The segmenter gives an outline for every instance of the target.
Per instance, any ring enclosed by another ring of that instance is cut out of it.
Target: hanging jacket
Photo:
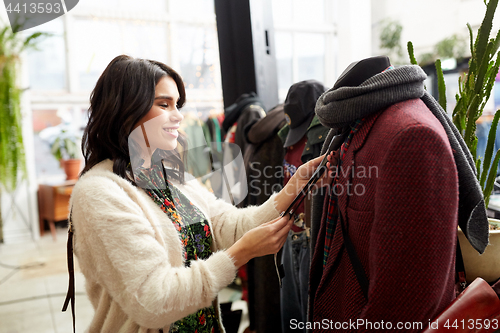
[[[248,182],[248,195],[239,206],[244,207],[259,204],[266,201],[272,193],[281,189],[283,181],[281,169],[284,153],[283,144],[277,133],[286,123],[282,104],[268,112],[267,116],[246,126],[244,130],[248,143],[244,156],[244,162],[246,170],[246,179],[240,180]],[[258,333],[281,333],[280,297],[280,290],[274,264],[274,259],[272,255],[251,259],[247,264],[250,329]]]

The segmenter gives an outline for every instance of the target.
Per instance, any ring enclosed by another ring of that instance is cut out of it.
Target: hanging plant
[[[38,39],[45,34],[38,32],[32,34],[25,38],[21,38],[20,33],[14,33],[10,27],[6,26],[0,32],[0,183],[9,193],[16,188],[18,177],[25,177],[26,171],[21,121],[22,121],[20,104],[21,90],[17,85],[17,73],[21,52],[29,48],[35,47]]]
[[[40,32],[31,34],[27,37],[22,37],[21,33],[14,33],[11,27],[7,26],[0,30],[0,198],[2,188],[8,192],[12,192],[16,188],[18,180],[26,177],[26,169],[24,148],[22,132],[22,120],[20,103],[21,97],[21,90],[17,84],[18,69],[21,52],[30,48],[34,48],[40,37],[48,35]],[[2,227],[1,208],[0,211],[0,243],[2,240]]]

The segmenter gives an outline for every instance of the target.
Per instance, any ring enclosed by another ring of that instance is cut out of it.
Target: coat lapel
[[[342,166],[339,170],[339,180],[335,190],[338,195],[338,204],[345,223],[348,220],[346,215],[349,196],[347,192],[349,190],[351,194],[353,190],[352,185],[352,174],[355,167],[355,153],[360,149],[361,149],[367,138],[367,137],[375,122],[381,112],[379,112],[367,118],[358,131],[353,137],[350,146],[347,151],[343,161]],[[328,290],[323,291],[322,288],[327,288],[328,282],[332,280],[331,277],[334,272],[334,263],[338,260],[337,257],[343,255],[341,250],[343,241],[340,226],[338,226],[335,231],[333,240],[326,266],[319,284],[316,294],[324,292],[328,293]],[[319,237],[325,237],[325,234],[320,234]],[[321,222],[326,224],[326,220]],[[320,251],[322,256],[324,251]]]

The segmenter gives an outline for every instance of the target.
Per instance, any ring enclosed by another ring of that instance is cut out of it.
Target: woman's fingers
[[[336,151],[332,151],[329,155],[327,159],[328,160],[329,168],[333,167],[331,166],[336,166],[338,162],[339,155],[339,151],[337,149]]]
[[[293,223],[293,219],[289,219],[285,225],[282,225],[284,226],[276,231],[278,232],[276,232],[279,238],[285,238],[286,240],[286,236],[288,235],[289,230],[290,230]]]
[[[278,217],[274,219],[269,221],[262,224],[261,225],[261,226],[265,226],[274,224],[275,223],[281,219],[282,219],[281,215],[280,217]]]
[[[286,241],[286,239],[292,224],[293,224],[293,220],[291,219],[287,219],[285,225],[282,225],[282,228],[278,229],[274,232],[272,237],[274,245],[273,243],[274,249],[273,247],[272,253],[277,253],[283,246]],[[284,221],[280,221],[280,225],[282,222]]]
[[[331,184],[332,180],[336,173],[336,169],[338,164],[338,158],[339,154],[338,149],[337,151],[333,151],[328,155],[327,159],[328,161],[326,165],[327,169],[322,176],[318,182],[316,187],[315,188],[319,187],[323,187],[328,185]]]
[[[314,168],[316,168],[321,162],[326,154],[324,154],[307,162],[308,165]]]
[[[288,214],[284,216],[279,218],[278,219],[278,220],[272,224],[270,226],[274,232],[279,232],[277,231],[281,230],[286,227],[286,226],[290,220],[290,218]]]
[[[325,155],[322,155],[318,157],[313,159],[302,165],[298,168],[296,172],[296,176],[304,182],[306,182],[314,173],[314,172],[320,164],[323,159]]]

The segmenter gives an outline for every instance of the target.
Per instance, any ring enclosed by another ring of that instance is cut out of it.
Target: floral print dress
[[[185,266],[189,267],[192,260],[203,259],[208,259],[211,254],[212,237],[210,228],[207,220],[201,211],[179,190],[168,180],[166,181],[164,170],[161,165],[154,165],[150,168],[140,168],[136,174],[140,180],[138,184],[167,215],[175,226],[183,246]],[[172,324],[170,328],[169,332],[190,333],[205,333],[220,332],[217,313],[214,304],[212,306],[198,310],[198,311]]]

